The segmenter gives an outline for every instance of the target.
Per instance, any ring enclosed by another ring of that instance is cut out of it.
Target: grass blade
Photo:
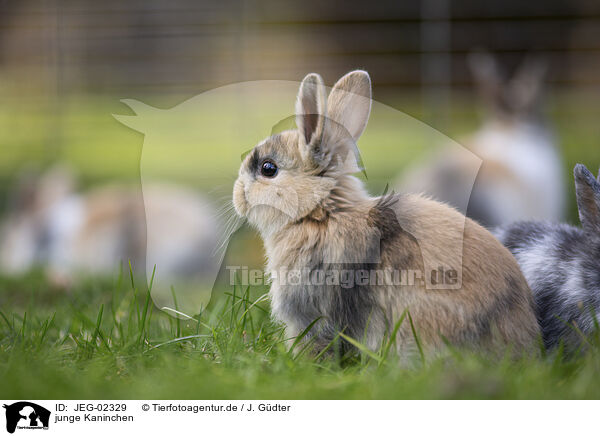
[[[288,351],[288,355],[292,354],[295,348],[310,331],[314,326],[322,317],[319,317],[314,320],[302,331],[300,335],[298,335],[292,344],[289,350]]]
[[[419,339],[411,316],[409,312],[407,312],[411,328],[415,342],[419,352],[422,363],[425,364],[425,356]]]
[[[399,320],[397,321],[385,347],[382,357],[381,362],[385,362],[387,358],[392,345],[395,343],[397,334],[408,313],[406,309],[402,314]]]
[[[340,332],[339,336],[364,353],[380,364],[382,363],[382,358],[367,347],[363,344],[351,337],[344,334]]]

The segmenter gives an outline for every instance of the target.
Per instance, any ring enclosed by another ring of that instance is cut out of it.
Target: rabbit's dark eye
[[[266,177],[272,178],[276,175],[278,171],[278,166],[277,168],[276,164],[271,161],[267,160],[262,163],[261,170],[261,174]]]

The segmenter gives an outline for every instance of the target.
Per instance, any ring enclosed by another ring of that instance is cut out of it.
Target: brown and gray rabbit
[[[582,335],[589,335],[596,330],[595,319],[600,309],[600,173],[597,180],[583,165],[577,164],[574,169],[577,202],[582,228],[548,222],[520,222],[495,229],[494,232],[501,242],[510,249],[516,258],[534,294],[538,318],[546,347],[554,347],[562,341],[571,350],[581,343]]]
[[[357,172],[356,143],[367,124],[371,107],[371,84],[369,75],[363,71],[354,71],[341,78],[328,95],[319,74],[309,74],[301,83],[296,104],[296,129],[273,135],[258,144],[242,163],[233,191],[235,210],[261,233],[266,249],[268,271],[272,280],[270,295],[274,317],[285,324],[290,335],[297,336],[318,319],[308,336],[322,349],[340,332],[366,342],[371,349],[376,349],[407,310],[427,353],[442,351],[446,340],[455,345],[483,349],[510,346],[519,351],[532,347],[539,333],[530,290],[513,256],[485,229],[448,206],[417,195],[389,195],[378,198],[370,197],[353,173]],[[457,287],[428,288],[428,267],[433,258],[463,280]],[[408,321],[401,324],[397,338],[397,353],[410,356],[415,350],[416,343]],[[372,270],[416,272],[414,281],[404,281],[364,279]],[[334,279],[344,275],[356,278],[342,283]]]
[[[479,129],[464,140],[464,146],[483,161],[474,185],[471,180],[469,163],[452,149],[430,156],[428,162],[405,173],[398,186],[401,191],[426,193],[436,199],[462,209],[467,215],[487,227],[492,227],[520,220],[562,220],[564,212],[565,195],[562,159],[556,145],[554,136],[540,113],[540,103],[545,67],[539,59],[528,58],[509,81],[503,77],[493,57],[486,53],[473,53],[469,58],[469,63],[487,113],[486,119]],[[468,205],[464,201],[469,194]]]
[[[77,192],[75,178],[70,170],[63,166],[55,166],[42,173],[22,174],[21,180],[10,197],[6,214],[0,226],[0,271],[4,274],[21,274],[36,266],[42,267],[55,284],[69,285],[77,274],[108,275],[116,272],[121,261],[127,275],[128,261],[132,264],[137,275],[144,273],[146,257],[157,266],[157,274],[169,280],[194,275],[211,261],[207,248],[215,245],[217,229],[214,214],[209,203],[196,193],[183,187],[159,182],[148,182],[142,191],[126,184],[109,184],[97,186],[83,193]]]

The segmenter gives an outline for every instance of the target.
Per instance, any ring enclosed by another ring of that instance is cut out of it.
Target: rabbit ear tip
[[[372,84],[370,76],[368,72],[362,69],[358,69],[349,72],[340,78],[337,83],[335,87],[339,84],[343,84],[342,87],[343,88],[358,86],[366,91],[363,92],[371,92]],[[370,89],[367,91],[366,88]]]
[[[577,177],[587,177],[589,173],[589,170],[583,164],[579,163],[577,163],[574,168],[574,175]]]
[[[365,70],[359,69],[356,69],[347,74],[352,75],[359,75],[364,77],[370,81],[370,77],[369,73]]]
[[[320,83],[323,81],[321,76],[320,75],[320,74],[313,72],[311,72],[306,75],[302,81],[303,82],[307,82]]]
[[[574,176],[577,182],[582,182],[587,184],[591,186],[595,186],[597,190],[599,182],[594,176],[587,168],[584,164],[576,164],[574,168]]]

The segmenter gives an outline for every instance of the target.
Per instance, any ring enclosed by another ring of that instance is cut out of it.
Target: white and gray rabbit
[[[563,341],[569,350],[581,343],[581,333],[588,335],[595,331],[595,319],[600,309],[600,174],[597,180],[584,165],[577,164],[574,169],[577,202],[582,228],[548,222],[519,222],[495,229],[494,233],[499,239],[515,256],[534,294],[538,320],[541,326],[545,345],[550,348]]]
[[[559,220],[563,219],[565,194],[562,169],[562,159],[556,145],[554,136],[541,116],[539,105],[545,68],[538,60],[528,58],[510,80],[505,80],[500,73],[494,58],[487,53],[474,53],[468,59],[481,96],[487,110],[487,118],[480,128],[461,143],[483,161],[473,186],[468,162],[451,149],[446,149],[427,157],[428,161],[406,172],[398,185],[399,191],[422,192],[458,208],[488,228],[521,220],[536,220],[540,219]],[[471,192],[466,211],[466,200]]]

